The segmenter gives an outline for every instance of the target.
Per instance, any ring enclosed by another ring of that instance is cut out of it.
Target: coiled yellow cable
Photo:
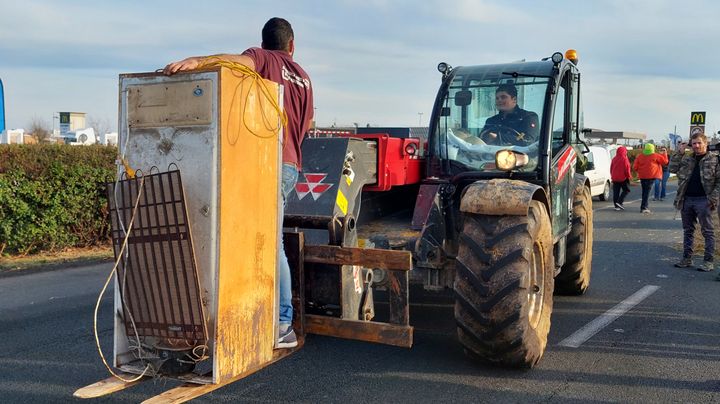
[[[199,63],[198,69],[217,66],[227,68],[232,71],[236,77],[250,78],[252,81],[251,86],[256,86],[260,92],[278,114],[282,127],[287,129],[287,114],[278,103],[263,79],[257,72],[247,66],[239,63],[226,60],[216,56],[209,56]],[[269,119],[263,114],[263,119],[266,129],[274,133],[269,136],[264,136],[252,130],[250,126],[247,124],[245,111],[242,111],[242,122],[249,132],[255,136],[261,138],[269,138],[275,136],[280,130],[280,126],[271,124]],[[242,84],[242,81],[236,88],[232,100],[230,109],[232,110],[232,104],[234,104],[238,90]],[[248,91],[245,101],[245,108],[247,108],[249,97],[252,92]],[[264,112],[263,108],[259,109]]]

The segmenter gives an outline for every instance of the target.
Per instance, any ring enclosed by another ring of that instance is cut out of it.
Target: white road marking
[[[456,304],[452,303],[411,303],[410,306],[413,307],[421,307],[442,308],[454,308]],[[376,301],[375,300],[374,305],[381,305],[381,306],[385,305],[386,306],[390,304],[388,302],[380,301]]]
[[[574,348],[577,348],[605,327],[624,314],[648,297],[661,287],[653,285],[646,285],[638,291],[577,331],[562,341],[557,345]]]

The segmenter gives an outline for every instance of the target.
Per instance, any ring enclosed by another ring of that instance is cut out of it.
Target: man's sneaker
[[[714,270],[714,266],[712,261],[704,261],[702,265],[697,268],[698,271],[706,272],[710,272]]]
[[[276,348],[292,348],[297,346],[298,344],[296,336],[292,327],[289,327],[283,332],[281,328],[280,334]]]
[[[643,210],[642,208],[641,213],[647,214],[651,214],[653,212],[647,208],[644,209]]]
[[[622,203],[617,203],[616,206],[617,209],[618,207],[618,210],[625,210],[625,209]]]
[[[683,257],[680,261],[674,264],[675,267],[682,268],[687,268],[692,266],[693,265],[692,258],[688,257]]]
[[[621,207],[620,209],[618,206],[615,206],[614,210],[617,211],[621,211]]]

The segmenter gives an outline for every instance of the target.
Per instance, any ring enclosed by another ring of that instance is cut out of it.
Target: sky
[[[444,61],[453,66],[488,64],[540,59],[571,48],[578,51],[582,82],[585,126],[610,131],[645,132],[650,139],[662,140],[677,127],[677,134],[688,135],[691,111],[707,111],[706,134],[717,133],[720,129],[720,1],[613,0],[558,1],[408,0],[312,0],[170,1],[0,0],[0,76],[5,88],[6,127],[27,128],[35,119],[56,128],[58,111],[85,112],[89,121],[115,131],[118,125],[118,74],[153,71],[188,56],[241,52],[248,47],[259,46],[261,29],[266,20],[277,15],[291,21],[295,34],[295,60],[303,66],[313,81],[317,126],[367,126],[427,126],[440,78],[436,64]]]

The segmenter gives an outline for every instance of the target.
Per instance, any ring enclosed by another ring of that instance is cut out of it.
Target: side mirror
[[[456,93],[454,98],[456,107],[457,106],[465,106],[470,105],[470,104],[472,100],[472,95],[471,91],[467,90],[461,90]]]

